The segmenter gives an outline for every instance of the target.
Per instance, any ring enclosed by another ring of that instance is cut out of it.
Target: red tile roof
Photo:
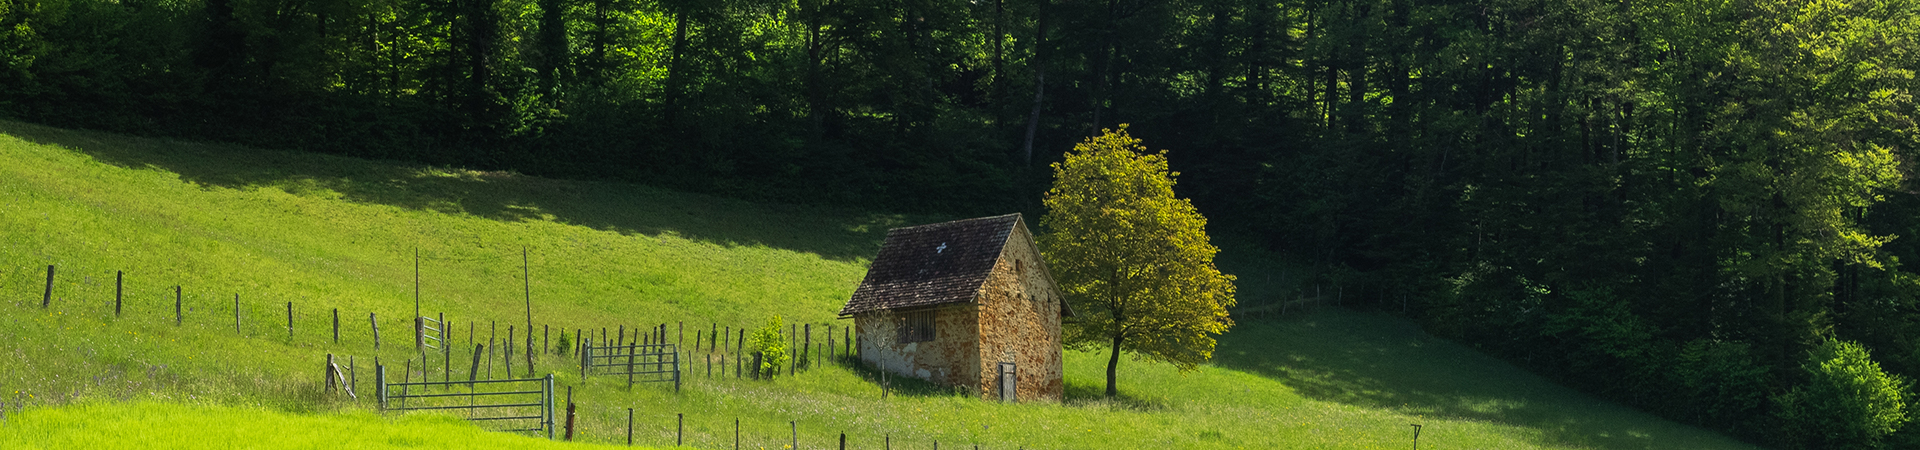
[[[973,301],[976,294],[987,278],[1021,215],[1014,214],[890,229],[865,278],[841,312],[841,317],[867,312]]]

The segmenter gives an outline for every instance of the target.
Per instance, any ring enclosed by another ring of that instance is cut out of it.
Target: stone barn
[[[890,229],[866,276],[839,315],[854,318],[860,359],[889,372],[953,386],[972,387],[982,399],[1009,401],[1060,401],[1063,391],[1061,322],[1072,314],[1040,255],[1033,237],[1019,213],[902,228]]]

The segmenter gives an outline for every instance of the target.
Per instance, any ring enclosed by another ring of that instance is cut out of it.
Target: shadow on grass
[[[703,195],[673,192],[625,183],[557,180],[507,173],[442,169],[411,163],[372,161],[303,152],[255,149],[226,144],[184,142],[64,129],[0,120],[0,133],[35,143],[80,151],[101,162],[128,168],[165,170],[199,186],[237,189],[278,188],[301,196],[339,196],[349,201],[480,217],[503,221],[549,220],[626,234],[669,235],[726,246],[763,246],[812,253],[832,260],[849,261],[871,258],[888,228],[909,225],[907,217],[805,207],[758,204]]]
[[[970,389],[964,387],[948,386],[897,374],[884,374],[876,367],[851,355],[844,355],[831,359],[832,363],[847,367],[863,380],[873,384],[877,390],[885,384],[888,396],[925,397],[970,396]]]
[[[1111,397],[1105,396],[1105,386],[1101,384],[1089,384],[1068,382],[1064,387],[1063,402],[1066,406],[1089,408],[1146,412],[1166,410],[1169,406],[1163,402],[1152,400],[1131,395],[1123,391],[1117,396]]]
[[[1607,449],[1665,449],[1748,448],[1744,444],[1559,386],[1523,370],[1454,343],[1429,336],[1404,319],[1328,307],[1315,313],[1241,323],[1221,338],[1213,360],[1216,365],[1273,378],[1309,398],[1425,416],[1479,420],[1516,425],[1539,430],[1544,440]]]

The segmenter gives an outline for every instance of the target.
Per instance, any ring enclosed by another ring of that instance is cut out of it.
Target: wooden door
[[[1001,362],[999,365],[999,381],[1000,399],[1004,402],[1017,402],[1017,371],[1016,364],[1012,362]]]

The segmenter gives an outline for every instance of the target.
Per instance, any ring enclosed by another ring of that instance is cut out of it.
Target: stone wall
[[[1019,401],[1059,401],[1064,392],[1060,317],[1062,294],[1052,283],[1030,233],[1025,226],[1016,226],[979,297],[979,392],[983,399],[996,400],[999,392],[998,365],[1002,362],[1016,363],[1018,380],[1016,392]]]
[[[934,310],[935,337],[933,341],[902,344],[895,342],[901,321],[898,314],[889,312],[862,314],[854,317],[861,359],[898,375],[919,378],[946,385],[971,386],[973,381],[979,379],[978,323],[975,303],[945,305]]]

